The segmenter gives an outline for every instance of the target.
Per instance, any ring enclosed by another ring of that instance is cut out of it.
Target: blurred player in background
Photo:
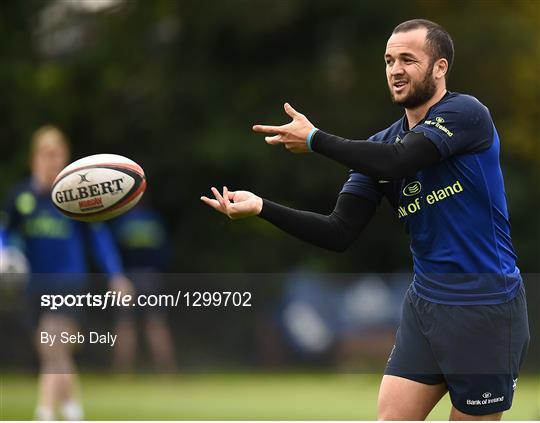
[[[285,363],[305,362],[316,363],[330,361],[341,369],[349,371],[372,364],[378,367],[387,360],[387,355],[393,343],[395,331],[399,323],[399,305],[410,282],[410,278],[396,277],[380,277],[376,275],[367,275],[359,277],[328,275],[312,272],[300,267],[287,274],[281,289],[282,295],[278,303],[261,314],[257,339],[264,364],[272,366]]]
[[[383,196],[387,198],[410,235],[414,269],[414,278],[403,305],[401,321],[380,388],[377,418],[387,420],[424,420],[444,394],[449,392],[452,403],[450,420],[500,420],[503,411],[511,407],[520,367],[527,351],[529,336],[525,291],[510,236],[510,227],[503,179],[499,161],[500,142],[488,109],[474,97],[447,91],[446,82],[454,57],[452,38],[439,24],[417,18],[398,25],[389,38],[384,56],[388,86],[393,102],[405,108],[404,116],[388,128],[364,141],[349,140],[320,131],[303,115],[286,103],[285,110],[293,121],[283,126],[254,125],[253,130],[277,135],[265,137],[268,144],[283,145],[292,152],[316,152],[352,169],[348,180],[344,185],[333,212],[329,216],[288,208],[244,191],[229,192],[225,186],[222,194],[212,187],[215,199],[201,198],[206,204],[234,219],[258,215],[298,238],[332,250],[343,251],[355,240],[370,220]]]
[[[89,224],[69,219],[56,210],[50,198],[51,187],[56,176],[67,164],[70,154],[69,142],[63,132],[53,126],[44,126],[37,130],[32,137],[30,151],[31,177],[16,186],[8,197],[3,214],[2,233],[2,245],[7,245],[12,234],[16,233],[22,239],[32,274],[28,283],[30,309],[40,363],[39,392],[35,418],[39,420],[55,420],[60,417],[66,420],[80,420],[84,417],[78,391],[76,369],[73,357],[75,344],[59,342],[61,332],[76,333],[79,328],[81,313],[80,308],[60,308],[54,311],[40,306],[41,294],[86,294],[88,265],[85,247],[88,243],[99,267],[109,276],[111,290],[120,291],[124,294],[131,292],[131,284],[123,274],[120,258],[112,237],[105,224]],[[40,332],[56,335],[56,342],[52,345],[41,342]],[[56,414],[58,408],[60,416]]]
[[[154,209],[149,204],[146,196],[136,207],[125,214],[110,221],[112,231],[120,250],[121,257],[127,273],[134,286],[137,294],[152,295],[161,293],[163,289],[163,274],[167,269],[168,259],[170,255],[170,250],[165,223]],[[141,312],[144,320],[144,331],[156,369],[163,372],[174,372],[177,368],[174,355],[174,347],[164,308],[156,307],[139,307],[135,312],[131,309],[121,310],[117,320],[116,329],[118,340],[114,353],[114,367],[118,370],[128,372],[132,370],[136,359],[137,343],[136,312]]]

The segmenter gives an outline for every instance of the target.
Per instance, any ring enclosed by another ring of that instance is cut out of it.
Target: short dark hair
[[[426,41],[426,45],[431,53],[432,63],[441,58],[445,58],[448,62],[448,70],[445,77],[447,79],[454,60],[454,46],[453,41],[449,33],[440,25],[434,22],[424,19],[413,19],[401,23],[395,27],[392,33],[406,32],[420,28],[427,28]]]

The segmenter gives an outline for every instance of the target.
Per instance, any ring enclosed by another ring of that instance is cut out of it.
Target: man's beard
[[[433,97],[436,91],[436,87],[434,79],[433,79],[430,71],[428,70],[419,85],[414,86],[410,80],[408,81],[411,85],[411,91],[407,97],[400,101],[396,101],[391,89],[390,90],[392,101],[396,104],[408,109],[413,109],[418,107],[425,103]]]

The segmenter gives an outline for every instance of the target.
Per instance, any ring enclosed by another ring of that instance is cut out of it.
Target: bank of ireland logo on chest
[[[421,192],[422,186],[420,182],[418,181],[413,181],[405,186],[402,191],[404,196],[413,196],[418,194]]]

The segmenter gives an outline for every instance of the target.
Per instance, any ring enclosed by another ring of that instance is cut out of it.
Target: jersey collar
[[[437,106],[453,93],[447,90],[443,97],[436,103],[429,108],[424,116],[420,121],[421,122],[425,120],[430,114],[433,108]],[[403,132],[408,132],[411,130],[409,127],[406,115],[405,113],[402,118],[402,123],[401,127]]]

